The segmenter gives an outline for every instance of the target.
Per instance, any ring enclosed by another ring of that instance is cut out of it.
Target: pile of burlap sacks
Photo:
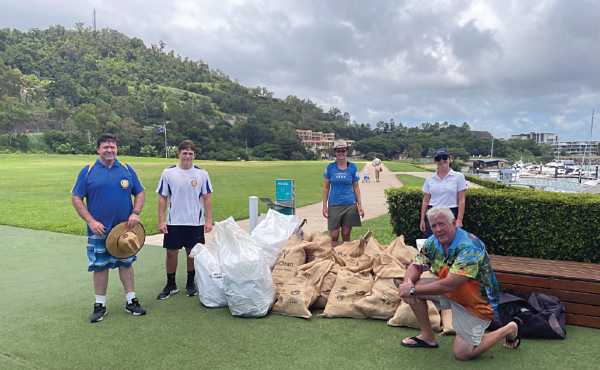
[[[389,246],[382,246],[369,233],[361,239],[344,243],[332,249],[331,240],[326,234],[313,234],[301,239],[297,236],[293,236],[284,247],[273,268],[272,277],[277,297],[271,312],[309,319],[312,315],[311,310],[323,309],[323,317],[368,318],[386,320],[389,326],[402,326],[418,328],[416,319],[409,305],[400,298],[394,279],[398,282],[402,281],[407,267],[414,259],[418,252],[415,248],[405,244],[403,236],[398,237]],[[453,334],[451,311],[446,309],[440,314],[433,303],[428,300],[428,312],[433,329],[448,334]],[[426,272],[422,277],[435,277],[430,273]]]

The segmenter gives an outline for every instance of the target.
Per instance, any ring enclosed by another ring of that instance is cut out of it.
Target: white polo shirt
[[[458,192],[463,191],[467,189],[467,183],[463,174],[450,169],[449,173],[442,179],[439,176],[436,171],[431,177],[427,178],[423,186],[423,192],[431,195],[429,206],[436,207],[444,206],[451,208],[458,206]]]
[[[206,170],[200,168],[194,165],[192,168],[185,170],[177,166],[173,166],[164,170],[159,181],[158,186],[156,191],[161,195],[169,198],[169,202],[167,224],[172,225],[197,226],[204,225],[205,221],[204,214],[204,204],[202,196],[213,191],[209,176]]]

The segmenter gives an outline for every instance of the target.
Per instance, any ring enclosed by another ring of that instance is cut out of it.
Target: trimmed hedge
[[[587,194],[566,194],[535,191],[523,191],[480,189],[471,189],[467,191],[464,228],[476,235],[486,244],[488,252],[492,254],[585,262],[600,263],[600,196]],[[395,235],[403,234],[410,245],[414,243],[415,239],[423,237],[419,229],[419,214],[422,197],[422,191],[404,188],[386,190],[387,201]]]

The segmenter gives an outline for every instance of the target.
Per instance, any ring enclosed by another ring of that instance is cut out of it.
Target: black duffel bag
[[[523,323],[520,328],[522,337],[527,338],[558,339],[564,339],[566,336],[566,311],[564,306],[557,297],[541,293],[531,293],[527,300],[515,295],[503,292],[500,297],[500,301],[498,307],[498,314],[491,323],[490,329],[494,330],[503,326],[512,321],[514,317],[519,317]]]

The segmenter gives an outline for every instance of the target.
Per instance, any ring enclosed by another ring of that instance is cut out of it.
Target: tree
[[[421,145],[418,143],[410,143],[412,144],[408,144],[407,153],[408,151],[408,156],[411,158],[417,159],[422,157],[422,153],[423,149]]]

